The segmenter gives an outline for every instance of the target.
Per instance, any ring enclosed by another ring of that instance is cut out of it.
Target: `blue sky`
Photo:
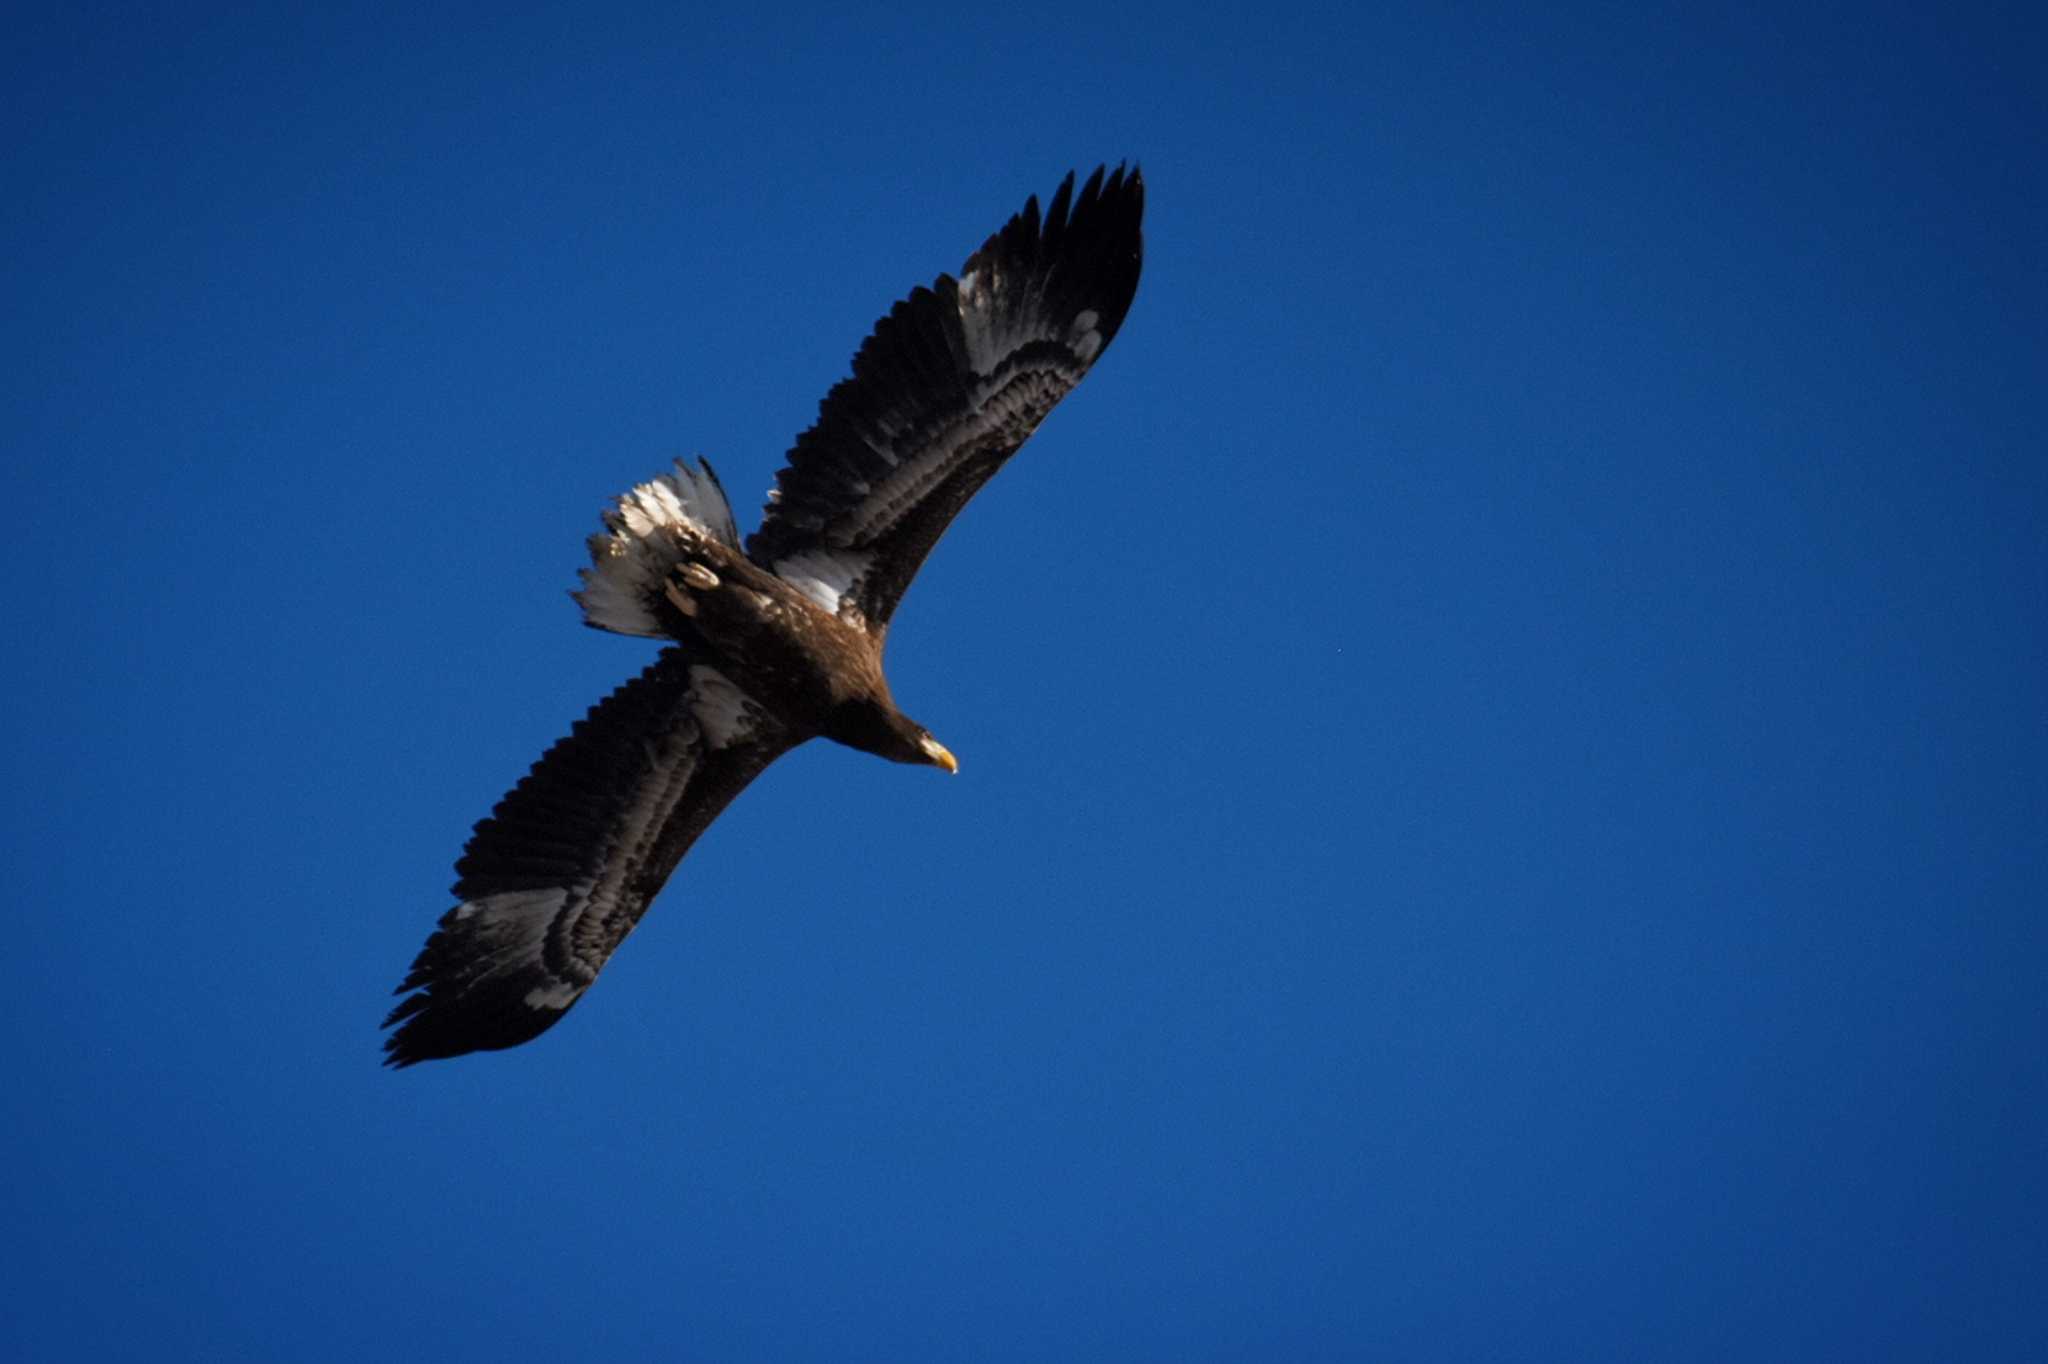
[[[13,915],[3,1352],[11,1358],[994,1360],[2041,1358],[2043,1325],[2048,614],[2043,33],[2025,10],[1599,7],[1194,10],[1135,7],[234,11],[96,6],[17,20],[1,83],[13,169],[1,213],[14,633],[3,731]],[[604,500],[684,454],[713,458],[748,525],[782,455],[875,317],[1072,168],[1131,157],[1148,177],[1148,268],[1129,322],[1093,376],[962,518],[910,594],[891,638],[896,696],[961,757],[958,779],[815,744],[780,762],[717,824],[575,1014],[518,1051],[385,1073],[375,1023],[438,914],[466,831],[542,749],[651,650],[582,628],[566,595]]]

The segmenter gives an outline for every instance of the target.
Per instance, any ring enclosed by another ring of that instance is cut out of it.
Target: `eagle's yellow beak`
[[[944,768],[950,774],[957,774],[959,767],[956,759],[946,748],[928,735],[920,741],[920,745],[934,765]]]

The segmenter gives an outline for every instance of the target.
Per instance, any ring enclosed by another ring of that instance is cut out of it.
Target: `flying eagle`
[[[896,761],[958,770],[952,754],[894,703],[881,663],[888,626],[905,589],[952,519],[1086,373],[1115,336],[1134,297],[1141,267],[1142,177],[1122,169],[1094,172],[1077,195],[1069,173],[1042,214],[1035,196],[951,276],[914,290],[878,322],[778,474],[759,528],[742,544],[718,478],[703,460],[636,487],[606,510],[576,597],[590,627],[669,642],[651,666],[595,706],[477,826],[456,868],[455,899],[397,991],[405,997],[386,1019],[389,1066],[519,1045],[554,1025],[584,994],[702,832],[753,778],[789,749],[820,736]]]

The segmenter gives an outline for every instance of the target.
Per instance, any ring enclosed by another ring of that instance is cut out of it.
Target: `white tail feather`
[[[741,545],[727,500],[709,463],[701,460],[696,471],[678,460],[673,472],[636,486],[602,513],[608,533],[591,536],[588,543],[593,566],[581,571],[582,587],[571,593],[582,607],[587,625],[629,635],[667,637],[657,609],[668,575],[690,550],[692,542],[717,541],[738,552]]]

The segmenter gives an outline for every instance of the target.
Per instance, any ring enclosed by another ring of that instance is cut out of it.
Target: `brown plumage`
[[[712,540],[670,573],[662,594],[677,616],[665,622],[673,636],[693,645],[800,741],[817,735],[900,762],[955,767],[951,758],[926,731],[897,710],[884,676],[882,658],[883,633],[829,611],[810,596],[736,550]]]
[[[386,1063],[396,1065],[515,1045],[548,1028],[580,998],[701,833],[758,772],[792,746],[820,736],[896,761],[957,769],[950,753],[894,704],[881,663],[888,625],[907,585],[957,512],[1027,438],[1115,337],[1134,295],[1141,266],[1142,178],[1097,169],[1077,195],[1070,174],[1041,215],[1035,197],[952,276],[915,290],[881,319],[790,454],[759,527],[742,548],[725,497],[708,465],[685,466],[633,490],[608,511],[577,597],[591,626],[671,641],[655,663],[591,710],[480,823],[457,866],[456,905],[442,919],[398,990],[405,996],[387,1019]]]

